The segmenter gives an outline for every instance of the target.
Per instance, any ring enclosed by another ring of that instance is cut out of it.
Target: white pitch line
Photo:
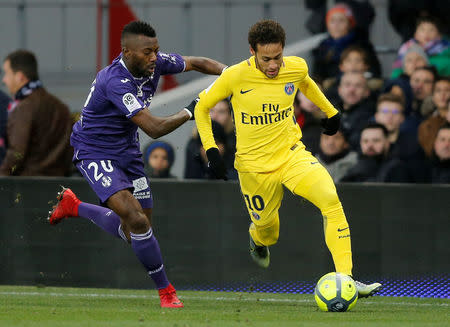
[[[144,295],[122,294],[112,294],[90,293],[75,293],[37,292],[0,292],[0,295],[30,296],[43,296],[66,297],[110,298],[127,299],[153,299],[160,298],[156,295]],[[193,300],[205,300],[209,301],[213,300],[218,301],[232,301],[239,302],[244,301],[259,302],[272,302],[295,303],[314,303],[314,300],[302,299],[301,300],[291,299],[263,298],[248,298],[240,297],[242,298],[224,297],[206,297],[186,296],[180,295],[180,299]],[[441,306],[448,307],[450,303],[423,303],[401,302],[389,302],[381,301],[383,302],[361,300],[357,302],[360,305],[371,305],[384,304],[404,306]]]

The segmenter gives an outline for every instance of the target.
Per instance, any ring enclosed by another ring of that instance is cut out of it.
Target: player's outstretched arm
[[[329,118],[337,114],[338,112],[325,96],[315,82],[311,78],[308,74],[302,81],[299,86],[300,91],[310,100],[320,108]]]
[[[192,118],[193,118],[193,107],[190,111],[189,105],[188,107],[173,115],[165,117],[160,117],[152,115],[148,109],[146,108],[142,110],[137,114],[130,119],[143,130],[146,134],[155,139],[165,135],[171,132]]]
[[[216,75],[220,75],[227,66],[219,62],[209,58],[204,57],[182,56],[186,64],[185,71],[189,71],[194,70],[206,74]]]

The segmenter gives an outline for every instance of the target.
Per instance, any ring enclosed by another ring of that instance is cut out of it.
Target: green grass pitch
[[[80,288],[73,288],[6,286],[0,286],[0,326],[15,327],[76,327],[129,327],[153,326],[190,327],[253,326],[257,327],[270,326],[282,327],[289,326],[383,326],[391,327],[399,326],[450,326],[450,299],[429,299],[401,297],[374,297],[366,299],[359,299],[353,311],[342,313],[319,312],[312,295],[257,293],[212,292],[181,291],[177,292],[186,306],[182,309],[160,309],[156,290],[131,290]]]

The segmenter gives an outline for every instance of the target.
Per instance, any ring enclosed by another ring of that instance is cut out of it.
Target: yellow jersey
[[[275,78],[269,78],[256,67],[254,56],[228,68],[206,89],[200,93],[198,102],[195,109],[195,117],[198,130],[205,150],[217,146],[214,141],[209,114],[209,110],[219,101],[231,96],[236,135],[236,145],[235,168],[241,172],[268,172],[278,169],[284,162],[287,151],[301,139],[302,135],[300,128],[295,119],[293,104],[296,93],[298,89],[330,117],[338,112],[326,98],[312,79],[308,76],[308,68],[304,59],[293,56],[284,58],[278,74]]]

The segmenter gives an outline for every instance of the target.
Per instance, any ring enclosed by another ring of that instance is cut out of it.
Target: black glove
[[[338,131],[340,126],[341,114],[338,112],[337,114],[329,118],[325,118],[321,120],[321,124],[324,129],[323,133],[327,135],[334,135]]]
[[[206,153],[208,160],[208,167],[211,173],[216,179],[220,179],[227,180],[225,164],[220,154],[218,149],[213,147],[207,150]]]
[[[191,116],[190,120],[194,120],[195,119],[194,115],[195,107],[199,100],[198,96],[196,99],[192,100],[190,104],[183,109],[185,109],[189,111],[192,115],[192,118]]]

